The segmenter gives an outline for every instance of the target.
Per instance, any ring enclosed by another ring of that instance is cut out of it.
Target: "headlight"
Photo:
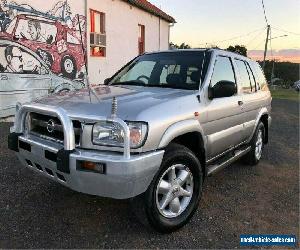
[[[93,143],[97,145],[106,146],[124,147],[124,132],[121,125],[117,123],[108,121],[105,121],[97,123],[93,126]],[[130,144],[131,148],[138,148],[142,146],[146,139],[148,128],[147,124],[143,122],[126,122],[129,128],[130,132]]]

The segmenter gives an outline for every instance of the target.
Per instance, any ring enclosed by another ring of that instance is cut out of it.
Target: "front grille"
[[[29,129],[31,134],[36,135],[42,138],[60,143],[62,144],[64,141],[64,133],[63,126],[60,120],[56,117],[35,113],[30,113],[29,122]],[[74,129],[75,137],[75,141],[76,145],[80,145],[81,123],[78,121],[73,121],[72,120]]]

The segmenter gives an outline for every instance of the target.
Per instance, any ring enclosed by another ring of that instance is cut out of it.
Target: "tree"
[[[170,42],[169,47],[171,49],[178,49],[179,46],[178,45],[173,43],[174,42]]]
[[[247,56],[247,48],[245,46],[241,45],[237,45],[233,46],[230,46],[225,50],[233,52],[240,54],[244,56]]]
[[[192,47],[190,45],[183,43],[180,45],[175,44],[171,42],[170,44],[170,48],[173,49],[189,49]]]
[[[274,72],[273,78],[283,79],[283,85],[290,85],[299,80],[299,63],[283,62],[276,61],[274,65]],[[271,78],[273,65],[273,61],[268,60],[266,61],[265,70],[265,74],[268,81],[269,82],[271,82]],[[262,62],[258,62],[262,65],[264,63]]]
[[[179,49],[189,49],[192,47],[190,45],[183,43],[179,46]]]

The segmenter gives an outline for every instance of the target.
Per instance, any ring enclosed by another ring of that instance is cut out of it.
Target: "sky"
[[[215,45],[221,48],[226,48],[230,45],[234,45],[238,44],[247,46],[249,56],[255,59],[261,59],[263,54],[264,46],[266,38],[266,23],[261,0],[160,0],[151,0],[149,1],[176,19],[177,23],[171,29],[171,34],[170,41],[177,44],[186,43],[194,47],[202,47]],[[300,63],[300,0],[264,0],[268,22],[271,26],[271,37],[273,38],[269,44],[273,52],[271,55],[271,49],[268,53],[268,59],[277,59],[283,61],[290,61]],[[285,36],[283,37],[275,38],[279,36]]]

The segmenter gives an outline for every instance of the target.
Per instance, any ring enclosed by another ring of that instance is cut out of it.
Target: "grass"
[[[299,92],[298,92],[293,89],[284,89],[280,88],[274,89],[271,88],[271,93],[273,98],[276,99],[283,99],[290,100],[299,101]]]

